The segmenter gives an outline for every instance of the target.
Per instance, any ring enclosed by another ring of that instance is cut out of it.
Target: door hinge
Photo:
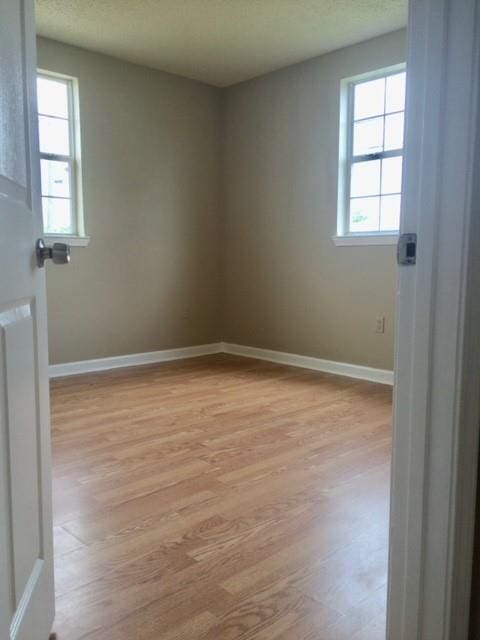
[[[398,265],[416,265],[417,249],[417,233],[405,233],[400,235],[397,246],[397,259]]]

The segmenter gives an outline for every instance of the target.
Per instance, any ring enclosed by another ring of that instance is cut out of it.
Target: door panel
[[[0,448],[0,640],[47,640],[52,626],[54,609],[48,385],[45,288],[44,271],[37,268],[34,252],[36,239],[42,235],[35,90],[36,78],[34,0],[0,0]]]
[[[36,403],[23,401],[27,398],[36,398],[35,377],[33,322],[30,304],[21,304],[0,314],[0,328],[2,340],[2,355],[0,362],[4,375],[3,388],[9,390],[6,415],[6,424],[1,426],[9,435],[9,453],[11,508],[9,516],[13,537],[13,570],[15,601],[17,608],[38,559],[42,558],[40,526],[40,509],[38,480],[38,424],[36,412]]]
[[[25,65],[25,56],[23,19],[24,15],[24,2],[2,0],[1,4],[2,18],[0,22],[0,31],[1,45],[0,84],[2,88],[0,95],[0,140],[2,140],[2,148],[0,156],[0,174],[17,184],[25,187],[27,183],[27,165],[25,115],[25,108],[26,80],[24,71]]]

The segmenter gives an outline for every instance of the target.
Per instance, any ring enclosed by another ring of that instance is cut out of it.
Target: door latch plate
[[[397,246],[397,259],[398,265],[416,265],[417,249],[417,233],[405,233],[400,235]]]

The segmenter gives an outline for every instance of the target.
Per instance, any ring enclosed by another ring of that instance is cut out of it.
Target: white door
[[[42,234],[36,113],[35,80],[36,66],[34,8],[34,0],[0,0],[0,640],[48,640],[54,614],[49,415],[47,357],[45,271],[37,267],[35,259],[35,242]]]

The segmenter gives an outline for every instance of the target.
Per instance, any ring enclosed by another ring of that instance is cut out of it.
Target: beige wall
[[[67,267],[48,267],[48,296],[51,363],[56,363],[199,344],[221,340],[377,367],[392,368],[395,277],[394,247],[335,247],[331,239],[336,227],[339,93],[340,79],[405,60],[405,33],[401,31],[329,54],[221,91],[201,84],[44,39],[39,40],[39,67],[79,77],[86,228],[92,239],[90,247],[73,249],[73,262]],[[375,316],[386,315],[386,334],[374,333]]]
[[[391,368],[393,363],[394,307],[396,277],[395,247],[335,247],[332,241],[336,228],[339,100],[340,82],[343,78],[405,61],[405,31],[400,31],[314,59],[227,89],[224,94],[223,193],[224,197],[223,260],[224,337],[227,341],[377,367]],[[386,316],[386,334],[375,334],[376,315]]]
[[[218,340],[220,336],[219,313],[219,119],[220,91],[195,82],[40,38],[38,51],[39,67],[79,77],[80,88],[85,217],[87,229],[92,238],[89,248],[74,248],[71,266],[49,267],[47,277],[49,322],[50,362],[56,363],[200,344]]]

